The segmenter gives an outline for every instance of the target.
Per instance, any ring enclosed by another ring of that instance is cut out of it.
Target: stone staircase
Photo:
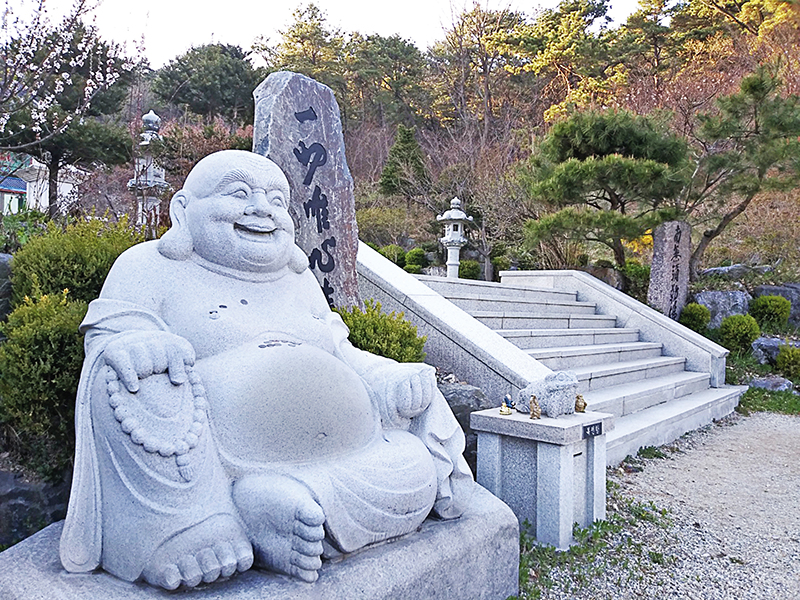
[[[615,427],[607,435],[607,464],[616,464],[642,447],[667,443],[689,431],[730,413],[736,406],[743,389],[731,386],[711,387],[711,373],[686,370],[687,357],[666,355],[661,341],[643,341],[639,328],[618,326],[617,314],[600,314],[595,303],[579,300],[578,292],[559,289],[420,276],[418,279],[553,371],[566,370],[574,372],[579,380],[579,389],[588,403],[588,410],[609,413],[615,415]]]

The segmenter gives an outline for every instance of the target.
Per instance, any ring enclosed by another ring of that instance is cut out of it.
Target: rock
[[[560,371],[549,374],[542,380],[536,381],[531,383],[517,393],[516,407],[519,412],[530,413],[530,395],[535,395],[542,411],[543,416],[554,418],[564,415],[575,413],[576,392],[578,384],[576,375],[569,371]]]
[[[691,227],[688,223],[680,221],[664,222],[656,228],[653,235],[654,243],[654,251],[651,269],[650,283],[647,296],[647,304],[674,320],[677,320],[686,303],[689,281],[689,262],[691,255]]]
[[[712,276],[731,280],[740,279],[751,274],[764,274],[773,270],[772,266],[757,266],[753,267],[742,264],[729,265],[731,266],[718,267],[707,269],[701,272],[701,277]]]
[[[13,255],[0,253],[0,320],[4,318],[10,311],[11,289],[11,283],[10,279],[11,271],[10,263]]]
[[[458,383],[442,382],[437,385],[462,428],[466,437],[466,447],[464,455],[474,474],[477,468],[477,434],[473,432],[470,426],[470,416],[472,412],[492,408],[493,405],[480,388],[466,384]]]
[[[591,266],[581,267],[578,269],[587,273],[604,282],[618,290],[624,289],[624,279],[620,272],[611,267]]]
[[[749,303],[752,298],[746,291],[705,291],[700,293],[696,294],[695,299],[696,303],[706,306],[711,311],[711,319],[709,324],[709,328],[718,328],[724,318],[733,315],[742,315],[748,313]]]
[[[792,391],[794,388],[792,381],[779,376],[771,375],[765,377],[754,379],[749,382],[749,387],[764,389],[770,391]]]
[[[18,473],[0,471],[0,541],[0,547],[10,546],[31,535],[43,527],[53,522],[65,518],[69,495],[69,482],[55,483],[25,482]]]
[[[757,297],[768,295],[782,296],[791,302],[791,310],[789,319],[789,323],[794,326],[800,326],[800,283],[788,283],[780,286],[766,285],[757,286],[754,290],[754,296]]]
[[[800,347],[800,342],[793,341],[780,338],[766,337],[760,337],[751,344],[753,356],[758,360],[760,364],[768,364],[775,365],[780,347],[788,344],[796,347]]]
[[[272,74],[254,90],[255,108],[253,151],[271,159],[282,169],[289,181],[291,192],[290,213],[296,225],[296,242],[308,256],[311,269],[323,290],[330,305],[340,307],[360,306],[356,269],[358,239],[352,178],[347,165],[339,107],[330,88],[304,75],[283,71]]]

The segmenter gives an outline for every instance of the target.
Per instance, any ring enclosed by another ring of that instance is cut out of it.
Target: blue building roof
[[[27,190],[27,185],[25,181],[16,177],[10,176],[4,176],[0,175],[0,192],[21,193],[25,193]]]

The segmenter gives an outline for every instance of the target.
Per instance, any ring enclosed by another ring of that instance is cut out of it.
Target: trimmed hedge
[[[0,330],[8,339],[0,345],[0,420],[7,446],[14,450],[20,461],[47,479],[58,479],[70,463],[74,452],[74,410],[77,388],[84,355],[83,348],[83,335],[78,332],[78,327],[86,314],[87,304],[82,301],[69,301],[67,291],[54,295],[43,295],[37,299],[27,298],[9,315],[7,323],[0,326]]]
[[[722,345],[732,351],[738,351],[745,352],[749,350],[753,341],[758,338],[761,332],[757,322],[751,315],[733,315],[723,319],[720,328],[720,337]]]
[[[767,295],[758,297],[752,300],[749,306],[749,314],[755,318],[761,328],[766,328],[774,327],[781,328],[786,326],[791,312],[791,302],[787,299],[781,296],[771,296]]]
[[[706,306],[696,303],[688,303],[684,308],[678,320],[679,323],[700,334],[705,334],[707,328],[711,318],[710,310]]]
[[[424,345],[427,338],[423,336],[418,336],[416,327],[404,318],[404,313],[397,314],[393,312],[386,314],[381,312],[381,303],[368,298],[364,304],[366,309],[363,311],[356,307],[349,309],[336,309],[350,330],[349,340],[357,348],[401,362],[421,362],[425,359]]]

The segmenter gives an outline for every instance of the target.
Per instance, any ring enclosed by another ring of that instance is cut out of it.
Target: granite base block
[[[176,597],[207,600],[252,600],[268,598],[274,600],[424,600],[503,600],[518,592],[519,537],[517,519],[507,506],[483,488],[477,487],[470,509],[458,520],[448,522],[429,520],[413,535],[350,555],[340,561],[323,564],[318,582],[307,584],[254,569],[229,579],[186,591],[166,592],[140,583],[130,584],[102,572],[79,575],[64,572],[58,557],[58,546],[63,522],[56,523],[0,554],[0,600],[85,600],[91,598],[110,600],[150,600]]]

